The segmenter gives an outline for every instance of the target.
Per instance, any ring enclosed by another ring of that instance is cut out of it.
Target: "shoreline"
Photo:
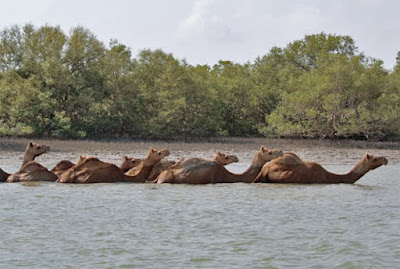
[[[152,141],[119,139],[107,140],[67,140],[45,139],[11,138],[0,138],[0,152],[2,152],[0,160],[6,158],[13,158],[21,156],[25,148],[27,143],[31,141],[36,143],[45,144],[51,147],[52,151],[39,157],[43,160],[55,159],[60,160],[66,157],[75,161],[75,156],[82,155],[92,155],[111,160],[122,158],[122,156],[127,155],[134,157],[143,157],[151,146],[158,149],[165,148],[171,151],[171,155],[168,159],[177,160],[184,157],[198,157],[211,158],[217,150],[232,154],[236,154],[239,158],[240,162],[251,162],[254,153],[263,145],[269,148],[275,148],[296,153],[299,157],[305,161],[313,161],[322,164],[354,164],[367,153],[379,156],[384,156],[388,158],[390,164],[400,163],[400,142],[379,142],[344,140],[337,141],[327,140],[295,139],[240,138],[215,138],[202,141]]]

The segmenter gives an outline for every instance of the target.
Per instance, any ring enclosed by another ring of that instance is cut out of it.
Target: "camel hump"
[[[43,170],[47,170],[47,168],[46,168],[37,162],[35,161],[29,161],[29,162],[25,164],[21,167],[20,172],[29,172]]]
[[[93,164],[101,163],[101,161],[96,157],[83,157],[83,159],[78,160],[78,164],[82,165],[86,165],[90,164],[95,165]]]
[[[177,169],[185,167],[189,167],[197,165],[203,162],[207,161],[207,160],[200,158],[182,158],[181,160],[169,167],[172,169]]]
[[[284,153],[284,154],[282,157],[275,159],[275,163],[279,164],[290,165],[295,165],[302,164],[303,162],[296,154],[291,152],[286,152],[288,153]]]

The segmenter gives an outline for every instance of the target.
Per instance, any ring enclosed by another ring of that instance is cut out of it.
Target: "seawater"
[[[221,184],[198,186],[184,185],[118,184],[70,185],[44,182],[0,184],[0,268],[257,268],[398,268],[400,261],[400,164],[382,167],[367,174],[354,185],[281,185],[259,184]],[[347,165],[327,165],[327,170],[340,173],[348,171],[352,167]],[[231,171],[242,172],[248,164],[240,163],[229,166]]]

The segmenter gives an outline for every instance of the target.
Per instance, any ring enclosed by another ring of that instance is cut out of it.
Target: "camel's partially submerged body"
[[[61,174],[58,180],[61,183],[102,183],[125,182],[145,182],[147,177],[155,163],[156,163],[165,157],[169,155],[169,151],[165,150],[158,150],[150,149],[146,158],[139,166],[141,167],[133,174],[129,175],[124,174],[119,167],[113,164],[101,161],[97,158],[93,157],[84,158],[84,160],[78,163]]]
[[[147,180],[145,181],[150,181],[152,182],[164,171],[168,169],[176,163],[175,161],[161,160],[161,161],[156,163],[147,177]]]
[[[298,156],[293,153],[286,153],[280,158],[278,158],[265,165],[254,181],[255,183],[259,182],[268,183],[285,183],[308,184],[329,184],[346,183],[351,184],[355,182],[369,171],[388,163],[387,159],[384,157],[377,157],[367,154],[359,161],[349,173],[341,175],[332,173],[326,170],[320,165],[314,162],[303,162]]]
[[[199,158],[184,158],[177,162],[163,160],[157,163],[153,168],[147,179],[148,181],[152,181],[156,180],[159,175],[164,171],[170,168],[177,169],[184,167],[188,167],[193,166],[212,161],[216,162],[222,165],[227,165],[238,161],[238,157],[236,155],[232,155],[226,154],[220,151],[217,151],[213,159],[211,160]]]
[[[34,161],[30,161],[22,166],[20,170],[16,173],[13,174],[8,177],[7,182],[16,182],[37,181],[45,181],[54,182],[56,181],[58,177],[52,172],[51,172],[40,164]]]
[[[255,156],[251,165],[243,174],[235,174],[228,171],[224,166],[217,162],[213,161],[201,161],[196,163],[195,161],[183,162],[180,165],[178,162],[176,167],[173,166],[169,169],[161,173],[157,180],[157,184],[166,183],[202,184],[215,183],[227,183],[244,182],[248,183],[252,182],[266,162],[283,155],[283,152],[279,150],[264,148],[266,147],[261,147]]]
[[[30,142],[25,149],[24,157],[22,166],[18,172],[8,176],[6,179],[6,182],[13,182],[34,181],[57,181],[57,176],[35,161],[33,160],[38,156],[49,151],[50,151],[50,147]],[[7,175],[7,173],[4,174]]]

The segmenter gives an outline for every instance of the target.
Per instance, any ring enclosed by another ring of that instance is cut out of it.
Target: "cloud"
[[[213,1],[209,0],[196,0],[188,17],[179,23],[176,33],[179,40],[189,42],[211,40],[211,41],[226,42],[238,41],[240,39],[238,34],[233,31],[228,25],[224,23],[224,19],[213,9]]]
[[[297,7],[290,13],[288,23],[288,29],[292,34],[298,32],[303,33],[309,33],[322,31],[322,27],[324,19],[321,15],[321,10],[316,7]]]
[[[206,18],[209,14],[209,0],[197,0],[194,5],[189,16],[181,22],[178,26],[177,34],[178,38],[187,41],[196,40],[194,39],[200,38],[204,35],[205,31]]]

